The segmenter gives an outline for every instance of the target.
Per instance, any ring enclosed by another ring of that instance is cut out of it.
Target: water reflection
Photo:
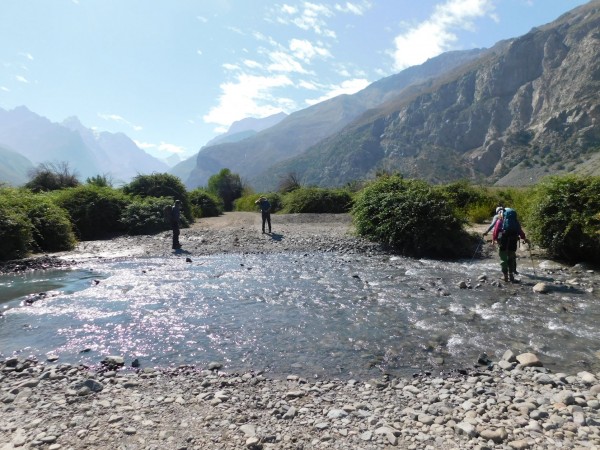
[[[185,257],[142,259],[97,263],[85,271],[71,272],[69,281],[49,275],[44,283],[61,285],[62,292],[32,305],[8,310],[0,320],[0,346],[5,355],[20,351],[43,358],[49,352],[60,354],[61,361],[95,364],[107,354],[120,354],[131,360],[138,358],[143,365],[203,364],[215,360],[225,363],[228,370],[264,369],[278,376],[292,372],[310,376],[367,377],[383,371],[403,375],[416,370],[471,366],[482,352],[499,356],[507,349],[537,352],[546,366],[572,372],[599,366],[594,353],[600,334],[595,325],[600,317],[600,306],[588,291],[568,288],[545,297],[533,293],[534,275],[523,274],[522,284],[499,287],[496,283],[476,281],[482,274],[497,275],[497,262],[446,263],[391,257],[346,256],[329,254],[231,255],[196,257],[189,263]],[[38,281],[23,278],[21,296],[34,291],[26,291]],[[471,288],[459,289],[459,281],[465,281]],[[106,279],[91,283],[102,272]],[[11,305],[23,299],[12,297]]]

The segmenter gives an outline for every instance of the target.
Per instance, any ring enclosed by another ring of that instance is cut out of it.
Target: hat
[[[504,208],[500,206],[498,208],[497,206],[495,213],[496,211],[496,214],[500,213]]]
[[[182,202],[179,200],[175,200],[175,204],[179,204]]]

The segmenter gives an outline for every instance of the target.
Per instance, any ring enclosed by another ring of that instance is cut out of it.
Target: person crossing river
[[[506,208],[501,211],[498,219],[494,227],[493,236],[493,242],[497,242],[499,247],[499,255],[501,262],[501,268],[503,275],[504,282],[515,282],[514,276],[517,272],[516,250],[520,239],[527,243],[529,242],[526,237],[517,218],[517,214],[515,210],[511,208]]]

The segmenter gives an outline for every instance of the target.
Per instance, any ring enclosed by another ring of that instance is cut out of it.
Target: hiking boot
[[[510,273],[509,276],[510,282],[514,282],[515,280],[513,273]]]
[[[503,276],[504,281],[507,282],[509,281],[508,274],[506,273],[504,273]]]

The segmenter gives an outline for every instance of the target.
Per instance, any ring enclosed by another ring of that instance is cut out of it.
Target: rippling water
[[[43,358],[49,353],[57,354],[63,362],[97,364],[105,355],[124,355],[128,364],[137,357],[143,366],[204,365],[211,361],[222,362],[227,371],[266,370],[275,375],[294,373],[308,376],[365,377],[384,372],[403,375],[419,369],[434,370],[472,365],[483,351],[497,358],[507,349],[536,352],[547,366],[571,372],[598,367],[600,304],[586,290],[570,289],[544,296],[533,293],[528,285],[537,282],[524,273],[522,286],[497,287],[488,282],[477,287],[477,277],[485,273],[494,278],[499,274],[496,261],[452,263],[381,256],[324,254],[223,255],[193,258],[191,264],[179,257],[93,263],[86,270],[45,272],[38,275],[0,277],[0,298],[5,313],[0,319],[0,351],[5,356],[15,353]],[[458,289],[459,281],[471,282],[472,289]],[[51,290],[45,298],[26,295]],[[21,306],[24,299],[37,299],[31,306]]]

